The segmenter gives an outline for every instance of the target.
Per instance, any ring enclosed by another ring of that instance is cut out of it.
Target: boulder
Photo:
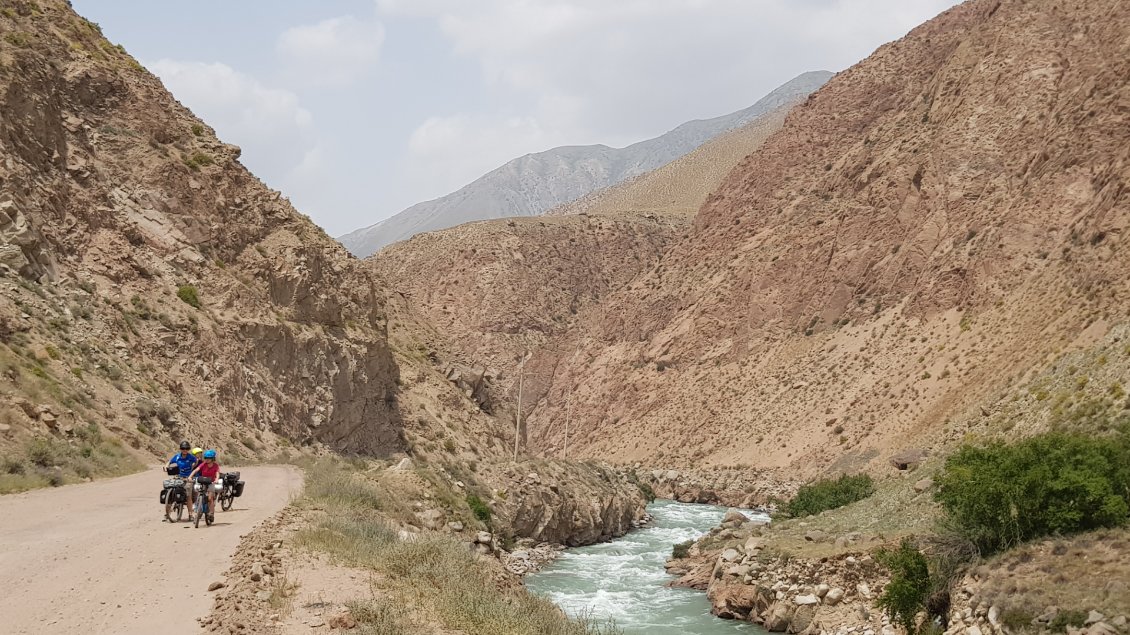
[[[711,612],[716,616],[727,619],[745,620],[758,607],[760,597],[759,588],[753,585],[737,584],[714,584],[709,587],[707,596],[711,604]]]
[[[1118,635],[1119,631],[1108,623],[1100,621],[1089,626],[1086,630],[1086,635]]]
[[[722,525],[724,526],[731,525],[735,527],[739,526],[745,522],[749,522],[749,518],[736,509],[730,508],[725,514],[722,520]]]
[[[479,531],[476,535],[476,543],[480,544],[484,544],[488,545],[492,543],[493,539],[493,535],[489,532],[483,531]]]
[[[214,581],[208,585],[207,589],[209,592],[218,590],[224,587],[226,585],[220,581]]]
[[[791,618],[788,630],[791,633],[803,633],[808,632],[812,624],[819,606],[813,604],[798,606]]]
[[[752,536],[747,539],[742,548],[746,554],[752,554],[760,550],[764,547],[764,538],[756,536]]]
[[[856,590],[858,595],[865,599],[871,599],[872,595],[870,587],[865,583],[860,582],[857,586]]]
[[[987,618],[991,625],[995,627],[1000,627],[1000,610],[999,606],[994,605],[989,608],[987,615]]]
[[[820,598],[813,594],[808,595],[799,595],[794,598],[794,602],[798,605],[815,605],[820,603]]]
[[[764,629],[770,632],[783,632],[787,631],[791,623],[791,619],[793,614],[792,610],[785,603],[775,603],[766,613],[762,615]]]
[[[723,562],[735,562],[740,560],[741,556],[740,552],[732,548],[728,548],[722,552],[720,557]]]
[[[825,605],[834,606],[840,603],[844,597],[845,593],[844,589],[836,587],[829,590],[824,598]]]
[[[819,530],[812,530],[807,532],[804,537],[806,541],[818,543],[827,542],[829,538],[828,534],[826,532]]]
[[[442,511],[435,509],[431,509],[423,512],[419,512],[415,514],[425,529],[438,530],[444,526],[444,515]]]
[[[829,585],[821,583],[816,586],[814,591],[816,596],[821,599],[825,598],[828,594],[830,590]]]
[[[447,524],[448,528],[454,532],[460,532],[464,530],[464,524],[460,521],[452,521]]]
[[[913,470],[926,458],[927,452],[921,449],[914,448],[907,449],[891,457],[890,462],[892,466],[901,471]]]
[[[329,627],[332,629],[347,630],[355,629],[358,625],[356,620],[348,610],[332,617],[329,621]]]
[[[918,481],[914,484],[914,490],[920,493],[925,492],[931,489],[934,485],[934,480],[931,478],[925,478]]]
[[[1106,616],[1100,612],[1095,610],[1091,610],[1085,622],[1085,625],[1089,626],[1096,623],[1101,622],[1105,620]]]

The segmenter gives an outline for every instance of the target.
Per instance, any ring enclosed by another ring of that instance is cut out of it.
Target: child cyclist
[[[190,479],[200,476],[209,478],[214,483],[219,482],[220,466],[216,458],[217,454],[215,449],[209,449],[204,451],[202,456],[203,461],[195,467],[190,476]],[[214,486],[209,486],[206,492],[208,504],[208,519],[210,523],[214,519],[215,497],[215,490]],[[188,519],[192,520],[191,512]]]

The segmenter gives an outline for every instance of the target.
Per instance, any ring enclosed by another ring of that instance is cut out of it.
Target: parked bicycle
[[[188,500],[188,494],[185,480],[179,477],[177,465],[170,465],[165,471],[171,478],[164,480],[159,502],[165,505],[165,517],[168,522],[180,522],[187,508]]]
[[[239,480],[240,472],[229,472],[221,475],[223,487],[221,491],[217,494],[217,501],[223,511],[229,511],[234,503],[234,499],[241,496],[245,485],[244,481]]]

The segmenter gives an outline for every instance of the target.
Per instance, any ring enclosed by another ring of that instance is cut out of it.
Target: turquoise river
[[[698,537],[720,522],[727,508],[669,501],[656,501],[647,508],[655,519],[650,525],[611,542],[566,550],[561,557],[538,572],[526,577],[526,585],[531,591],[552,600],[572,615],[586,615],[600,622],[611,620],[627,635],[708,635],[742,633],[754,635],[766,632],[751,624],[722,620],[710,614],[710,605],[704,592],[663,586],[673,579],[663,568],[674,544]],[[753,518],[757,512],[745,512]]]

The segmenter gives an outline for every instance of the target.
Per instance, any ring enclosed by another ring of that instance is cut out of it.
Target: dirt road
[[[220,578],[240,540],[254,525],[282,509],[301,488],[301,472],[289,467],[264,466],[241,469],[243,479],[247,484],[245,493],[228,512],[217,512],[214,526],[195,529],[188,523],[163,523],[163,507],[157,500],[164,474],[156,467],[143,473],[110,480],[0,497],[0,632],[16,634],[67,633],[158,633],[165,635],[201,632],[195,618],[209,613],[212,601],[206,586]]]

